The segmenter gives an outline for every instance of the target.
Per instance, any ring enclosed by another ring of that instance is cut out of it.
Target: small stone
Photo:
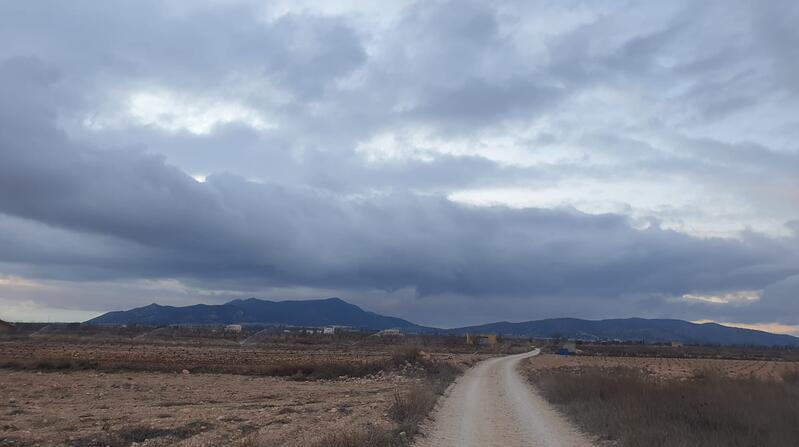
[[[180,372],[185,375],[190,374],[190,371],[186,369],[184,369]]]

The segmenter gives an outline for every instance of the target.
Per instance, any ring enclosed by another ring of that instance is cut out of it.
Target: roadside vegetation
[[[324,437],[314,446],[319,447],[404,447],[410,445],[414,436],[418,434],[420,425],[434,408],[439,397],[443,395],[450,384],[461,374],[462,370],[448,363],[428,361],[421,356],[418,350],[413,348],[405,351],[404,355],[395,355],[395,362],[405,358],[407,362],[413,361],[417,365],[425,372],[421,381],[408,389],[395,392],[388,414],[392,424],[387,427],[374,427],[356,428],[340,433],[334,433]]]
[[[799,434],[799,372],[786,373],[781,380],[765,380],[754,378],[731,378],[714,369],[697,370],[692,377],[685,379],[657,379],[638,370],[626,368],[557,368],[529,372],[529,378],[545,398],[569,416],[586,432],[619,447],[713,447],[717,446],[738,447],[760,447],[796,445]]]
[[[393,396],[387,412],[388,421],[363,427],[351,427],[347,429],[323,435],[310,445],[314,447],[406,447],[412,444],[414,436],[419,433],[420,425],[434,408],[439,397],[443,395],[447,388],[463,371],[461,367],[442,361],[431,360],[417,347],[411,347],[396,349],[389,361],[389,367],[409,371],[418,378],[416,383],[404,389],[397,390]],[[268,444],[261,442],[256,435],[241,442],[240,447],[267,447]]]

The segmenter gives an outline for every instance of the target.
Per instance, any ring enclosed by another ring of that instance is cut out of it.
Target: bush
[[[391,360],[392,366],[399,367],[407,363],[412,364],[420,363],[423,359],[421,350],[415,346],[405,347],[396,349],[392,354]]]

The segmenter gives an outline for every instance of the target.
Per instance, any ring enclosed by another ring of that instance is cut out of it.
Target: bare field
[[[425,352],[404,339],[366,343],[344,340],[328,343],[298,343],[293,339],[250,346],[195,343],[165,344],[118,342],[49,339],[22,339],[0,342],[0,446],[163,446],[170,445],[193,446],[239,445],[249,447],[326,445],[332,434],[378,433],[394,445],[406,445],[414,433],[417,421],[424,417],[435,402],[435,398],[457,374],[458,370],[492,354],[464,354],[440,348],[437,352]],[[419,408],[408,408],[411,402]]]
[[[81,446],[126,445],[150,439],[145,445],[223,445],[228,442],[253,438],[266,445],[310,445],[325,433],[355,426],[391,423],[385,415],[395,390],[420,380],[396,375],[389,377],[310,381],[300,382],[271,377],[256,377],[224,374],[124,373],[98,373],[93,371],[37,372],[0,370],[0,395],[4,396],[0,409],[0,445],[58,445]],[[182,430],[186,431],[179,435],[169,435]]]
[[[566,356],[550,354],[543,354],[535,359],[525,363],[524,368],[529,372],[560,368],[571,370],[577,374],[583,369],[600,368],[605,369],[626,368],[640,371],[646,375],[663,379],[684,379],[693,377],[697,371],[713,371],[725,376],[735,378],[746,378],[750,377],[780,381],[785,373],[799,370],[799,363],[795,362],[764,360],[706,359],[690,358],[622,357],[575,355]]]
[[[76,344],[53,342],[10,342],[0,344],[0,365],[39,366],[46,370],[48,363],[56,370],[61,364],[65,368],[70,368],[70,362],[78,368],[124,369],[150,371],[179,372],[185,369],[191,372],[210,372],[240,374],[271,375],[279,369],[289,367],[328,363],[335,364],[358,365],[389,359],[391,355],[390,350],[366,349],[350,350],[336,346],[299,349],[289,346],[276,346],[265,348],[249,348],[237,346],[164,346],[145,344]]]

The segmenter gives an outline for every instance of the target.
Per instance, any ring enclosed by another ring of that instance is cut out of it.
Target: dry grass
[[[203,422],[197,421],[185,425],[172,428],[158,428],[142,425],[124,427],[116,431],[97,436],[92,436],[84,438],[73,439],[67,444],[71,447],[126,447],[136,443],[142,443],[146,441],[162,438],[168,439],[172,441],[178,441],[187,439],[199,433],[213,429],[213,425]]]
[[[656,447],[713,447],[717,446],[740,447],[760,447],[796,445],[799,433],[799,373],[788,374],[783,381],[731,378],[710,370],[696,371],[692,379],[680,380],[656,380],[634,369],[618,368],[614,369],[588,368],[580,370],[553,369],[533,372],[529,377],[546,398],[572,417],[587,432],[621,447],[645,446]]]
[[[333,360],[299,360],[278,363],[271,365],[213,365],[187,366],[187,370],[192,373],[228,373],[246,375],[286,377],[298,380],[321,379],[333,379],[344,376],[349,377],[362,377],[389,369],[392,364],[383,360],[363,361]],[[173,372],[177,369],[172,365],[151,364],[135,361],[92,361],[60,358],[50,359],[15,359],[0,363],[0,368],[19,370],[34,370],[47,371],[70,370],[84,370],[89,369],[107,372],[129,371],[164,372]]]
[[[448,363],[425,361],[420,354],[411,349],[405,352],[405,357],[395,357],[394,360],[401,359],[403,364],[413,358],[415,364],[423,366],[426,375],[422,382],[408,389],[395,393],[388,414],[394,425],[390,428],[378,428],[374,427],[356,428],[346,432],[330,434],[319,441],[315,447],[405,447],[411,444],[412,439],[419,432],[419,426],[433,409],[438,399],[462,371]]]
[[[732,346],[686,346],[674,347],[662,345],[642,344],[591,344],[585,343],[577,345],[579,350],[583,351],[584,355],[617,357],[670,358],[715,359],[742,360],[770,360],[799,361],[799,348],[783,347],[754,347]],[[557,343],[545,347],[545,352],[555,353],[559,347]]]

